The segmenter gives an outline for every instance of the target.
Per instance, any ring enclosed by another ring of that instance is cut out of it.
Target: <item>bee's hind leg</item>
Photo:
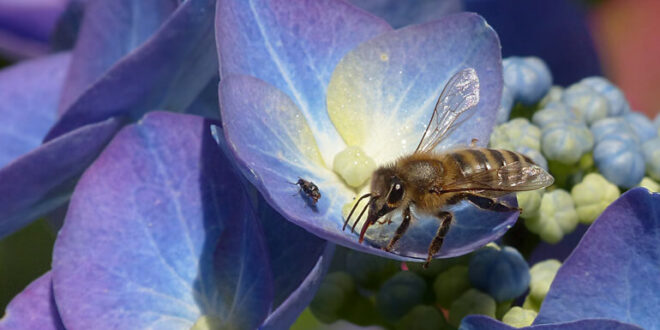
[[[409,206],[404,209],[402,216],[402,222],[396,230],[394,235],[391,239],[386,247],[385,246],[385,251],[390,251],[399,239],[401,238],[408,228],[412,219],[411,211]]]
[[[515,207],[510,206],[503,203],[499,202],[495,199],[481,196],[473,194],[467,194],[466,197],[469,201],[475,205],[480,208],[494,211],[499,212],[522,211],[522,209]]]
[[[424,268],[428,268],[428,266],[433,257],[441,248],[445,237],[448,232],[454,216],[450,212],[440,211],[437,216],[441,223],[436,234],[429,247],[428,252],[427,258],[423,266]]]

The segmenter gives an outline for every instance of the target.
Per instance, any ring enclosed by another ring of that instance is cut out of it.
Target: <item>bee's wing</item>
[[[527,163],[513,162],[499,168],[479,172],[454,181],[447,184],[442,187],[441,192],[480,191],[489,191],[497,195],[497,192],[512,192],[534,190],[549,186],[554,182],[554,178],[545,170],[537,165]]]
[[[437,102],[430,120],[415,152],[428,152],[432,150],[455,128],[454,124],[460,115],[475,107],[479,101],[479,80],[476,71],[472,68],[466,68],[453,75],[445,86]]]

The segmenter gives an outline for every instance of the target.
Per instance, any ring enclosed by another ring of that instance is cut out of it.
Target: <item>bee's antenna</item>
[[[356,226],[359,222],[359,221],[363,215],[370,205],[373,198],[370,198],[368,203],[365,206],[352,226],[351,231],[353,233]]]
[[[359,198],[357,202],[354,205],[345,222],[344,223],[342,230],[342,231],[345,230],[346,227],[348,223],[354,212],[361,200],[367,197],[371,196],[371,193],[367,193]]]

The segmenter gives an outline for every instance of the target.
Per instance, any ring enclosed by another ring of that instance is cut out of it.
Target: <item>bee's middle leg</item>
[[[442,246],[444,239],[448,232],[454,216],[450,212],[440,211],[437,216],[441,223],[436,234],[429,247],[428,252],[427,258],[423,266],[425,268],[427,268],[433,256],[439,251]]]
[[[480,208],[494,211],[499,212],[521,211],[523,210],[517,207],[513,207],[497,201],[497,200],[492,198],[480,196],[475,194],[466,194],[466,198],[473,204]]]
[[[393,247],[396,242],[401,238],[408,228],[410,224],[412,217],[409,205],[404,210],[402,216],[402,222],[396,230],[394,235],[391,239],[388,244],[385,248],[385,251],[390,251]]]

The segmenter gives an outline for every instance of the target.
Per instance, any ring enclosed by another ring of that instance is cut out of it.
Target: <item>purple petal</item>
[[[6,165],[18,157],[38,147],[48,130],[55,121],[57,105],[63,80],[70,61],[69,53],[63,53],[20,63],[0,71],[0,168]]]
[[[251,187],[250,191],[256,200],[259,218],[264,231],[272,269],[274,282],[274,294],[273,311],[261,327],[263,329],[280,329],[289,328],[295,321],[300,314],[310,303],[328,269],[334,253],[334,246],[319,238],[309,233],[304,229],[289,222],[272,208],[249,183],[245,183]],[[230,152],[220,127],[214,125],[212,132],[221,149],[226,152]]]
[[[289,328],[311,301],[326,272],[332,258],[334,246],[304,230],[304,229],[289,222],[273,209],[265,201],[259,199],[259,217],[266,236],[266,242],[268,247],[273,274],[275,293],[273,306],[274,310],[265,322],[261,329],[282,329]]]
[[[326,109],[326,89],[335,66],[346,53],[360,43],[389,30],[387,23],[342,1],[328,0],[308,0],[300,1],[278,0],[223,0],[218,2],[217,17],[217,42],[221,65],[221,79],[232,73],[254,76],[273,85],[290,97],[307,120],[327,162],[333,161],[330,156],[343,149],[341,140],[329,118]]]
[[[497,110],[502,93],[502,68],[499,42],[496,34],[479,15],[472,14],[455,14],[431,23],[408,27],[381,35],[361,45],[346,55],[337,67],[328,88],[328,110],[334,124],[348,145],[359,145],[379,164],[383,164],[403,155],[411,154],[417,146],[431,117],[437,101],[447,81],[456,73],[465,68],[475,68],[479,80],[479,104],[464,118],[460,119],[455,131],[440,144],[439,148],[444,149],[458,145],[468,146],[473,138],[478,139],[481,146],[486,145],[495,122]]]
[[[197,115],[210,119],[220,120],[220,112],[218,96],[218,89],[219,79],[216,75],[207,85],[189,106],[186,108],[185,113]]]
[[[297,288],[291,293],[288,298],[284,301],[270,314],[261,327],[264,330],[273,330],[289,328],[303,311],[311,302],[330,266],[335,247],[333,244],[326,244],[325,250],[314,266]]]
[[[65,9],[69,0],[38,0],[6,1],[0,1],[0,52],[12,58],[30,57],[45,54],[49,49],[48,41],[59,17]]]
[[[391,25],[395,28],[399,28],[408,25],[425,23],[434,20],[438,19],[445,15],[462,11],[462,1],[458,0],[420,0],[412,1],[390,0],[348,0],[353,4],[374,14],[385,19]]]
[[[176,0],[145,0],[141,1],[121,0],[101,0],[92,2],[87,6],[76,45],[73,54],[73,64],[68,74],[66,87],[63,92],[58,113],[62,113],[91,85],[97,80],[116,62],[139,46],[148,38],[155,33],[177,7]]]
[[[175,111],[183,111],[205,87],[217,72],[217,57],[214,47],[214,33],[213,24],[215,0],[190,0],[184,2],[171,14],[160,28],[143,43],[136,47],[130,42],[111,43],[104,47],[118,47],[128,54],[117,61],[118,54],[114,54],[111,66],[101,74],[97,72],[93,79],[83,79],[74,74],[70,76],[77,91],[70,92],[60,106],[62,116],[48,134],[46,141],[83,125],[100,121],[113,116],[128,116],[136,120],[145,113],[154,109],[165,109]],[[92,33],[96,24],[110,24],[109,32],[113,35],[121,33],[115,30],[123,31],[121,24],[115,23],[111,24],[115,17],[102,12],[99,19],[102,23],[96,23],[92,26],[83,26],[81,30],[81,39],[77,44],[72,67],[77,67],[79,62],[94,56],[90,48],[97,47],[93,44],[85,45],[83,34]],[[116,10],[122,13],[121,17],[130,16],[138,12]],[[137,29],[137,24],[134,28],[140,31],[136,42],[146,34],[145,30]],[[110,3],[111,8],[113,1],[101,1],[99,10],[106,9],[101,3]],[[165,14],[163,9],[157,16],[162,19]],[[130,1],[135,4],[141,2]],[[142,8],[139,12],[148,9]]]
[[[26,154],[19,157],[0,170],[0,200],[0,238],[5,236],[19,229],[40,216],[59,207],[67,201],[79,176],[94,160],[123,124],[119,120],[112,118],[102,122],[82,127],[57,138],[42,145]]]
[[[560,269],[542,306],[535,324],[544,324],[590,318],[607,318],[635,324],[648,329],[656,328],[660,322],[656,307],[660,306],[660,276],[660,251],[658,243],[660,239],[660,194],[650,193],[644,188],[636,188],[625,193],[618,200],[611,204],[586,232],[578,246]]]
[[[272,300],[269,266],[260,231],[239,180],[231,168],[231,164],[219,151],[209,129],[211,122],[195,116],[156,112],[147,116],[137,124],[123,129],[79,181],[71,200],[68,215],[55,246],[53,261],[53,280],[55,296],[64,324],[70,328],[136,328],[191,327],[200,316],[205,315],[224,321],[235,320],[237,328],[259,324],[265,317]],[[249,295],[247,301],[231,293]],[[223,244],[217,245],[222,236]]]
[[[217,295],[212,292],[206,298],[217,299],[218,307],[208,306],[205,312],[218,317],[226,328],[237,329],[255,329],[261,325],[271,308],[273,297],[274,286],[264,235],[247,199],[243,199],[243,205],[237,207],[238,215],[247,214],[242,222],[227,216],[213,256],[214,278],[216,286],[213,291],[217,291]],[[224,196],[216,197],[227,199],[221,203],[235,202]],[[226,165],[228,159],[223,159]]]
[[[537,325],[520,328],[516,328],[489,317],[480,315],[470,315],[462,320],[459,330],[481,330],[485,329],[494,330],[512,330],[517,329],[528,330],[640,330],[642,329],[634,325],[623,323],[615,320],[605,319],[587,319],[570,322],[541,325]]]
[[[292,292],[298,288],[310,271],[318,266],[319,258],[323,255],[327,245],[326,241],[310,234],[302,228],[291,223],[285,219],[264,201],[260,198],[258,210],[259,218],[266,234],[266,240],[270,256],[270,262],[273,272],[275,292],[274,307],[278,306],[286,300]],[[297,272],[291,272],[294,268]]]
[[[239,164],[247,177],[260,191],[271,205],[290,221],[329,241],[362,251],[391,258],[425,258],[429,243],[437,231],[438,221],[431,219],[420,219],[418,225],[412,226],[400,242],[395,254],[385,252],[380,247],[386,245],[397,226],[372,226],[381,232],[380,241],[374,240],[369,243],[358,244],[356,235],[342,230],[343,222],[342,208],[354,198],[355,192],[347,188],[324,164],[306,122],[292,101],[282,92],[262,81],[248,76],[230,76],[222,80],[219,91],[224,131],[231,150],[236,156]],[[469,252],[501,236],[516,221],[517,212],[495,214],[470,207],[464,207],[457,212],[457,218],[450,231],[440,255],[453,256]],[[322,197],[315,205],[310,206],[304,196],[298,193],[298,187],[293,184],[299,177],[314,182],[320,189]]]
[[[54,329],[64,329],[53,297],[51,283],[51,272],[47,272],[27,286],[21,293],[14,297],[7,307],[4,315],[0,322],[0,330],[27,329],[41,329],[45,330]]]

